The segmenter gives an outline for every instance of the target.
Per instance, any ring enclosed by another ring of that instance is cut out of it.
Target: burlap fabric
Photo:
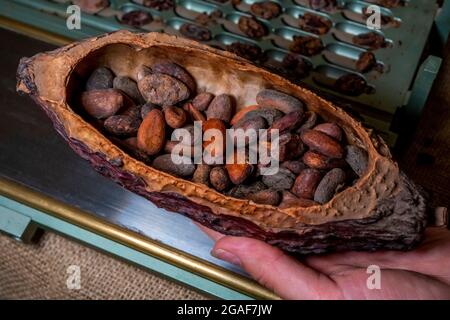
[[[103,254],[52,233],[47,232],[38,245],[25,245],[0,235],[0,298],[12,298],[47,299],[51,298],[68,299],[200,299],[206,297],[189,289]],[[434,87],[412,143],[399,159],[401,167],[418,183],[432,193],[432,205],[450,207],[450,59],[446,58]],[[66,286],[67,275],[66,270],[70,264],[77,264],[81,266],[82,286],[81,290],[68,290]],[[448,42],[444,55],[448,57],[450,46]]]

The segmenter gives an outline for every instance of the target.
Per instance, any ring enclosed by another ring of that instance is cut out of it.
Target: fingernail
[[[217,258],[228,262],[234,264],[238,266],[241,266],[241,262],[239,258],[239,257],[228,251],[221,249],[213,249],[211,252],[212,256],[216,257]]]

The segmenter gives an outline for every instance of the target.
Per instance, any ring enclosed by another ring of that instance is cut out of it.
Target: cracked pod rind
[[[57,50],[22,59],[17,72],[19,91],[27,93],[43,108],[52,121],[56,129],[79,155],[90,162],[95,169],[133,192],[145,197],[159,207],[180,213],[222,233],[257,238],[288,251],[304,254],[343,250],[410,249],[421,241],[426,222],[426,203],[418,188],[401,172],[392,160],[387,147],[379,138],[341,110],[307,90],[291,83],[278,76],[254,66],[232,54],[214,49],[192,41],[163,34],[136,34],[120,31],[66,46]],[[198,87],[216,94],[229,93],[236,97],[237,109],[254,103],[256,92],[263,88],[276,88],[302,99],[310,109],[320,114],[324,119],[338,123],[343,129],[348,140],[365,148],[370,156],[366,174],[359,179],[357,183],[338,194],[329,202],[321,206],[281,209],[223,195],[205,186],[171,176],[152,168],[129,156],[73,111],[69,105],[71,92],[70,79],[83,73],[88,73],[98,64],[109,66],[116,74],[134,77],[139,64],[151,64],[163,57],[168,57],[184,66],[196,79]]]

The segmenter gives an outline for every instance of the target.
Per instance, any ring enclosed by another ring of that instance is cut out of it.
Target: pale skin
[[[198,226],[214,240],[215,244],[211,253],[218,258],[240,266],[251,276],[262,285],[272,290],[280,297],[286,299],[450,299],[450,231],[444,228],[427,228],[425,241],[415,250],[407,252],[392,251],[368,252],[347,252],[316,256],[309,256],[303,259],[296,259],[286,254],[280,250],[261,241],[249,238],[226,236],[201,226]],[[381,289],[368,290],[366,282],[368,278],[367,267],[372,265],[380,266],[381,273]]]

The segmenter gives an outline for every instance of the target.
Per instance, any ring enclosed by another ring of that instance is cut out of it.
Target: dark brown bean
[[[294,183],[294,185],[291,190],[291,192],[300,198],[313,199],[315,191],[322,177],[320,171],[313,169],[305,169],[299,174]]]
[[[282,193],[282,200],[278,207],[281,209],[283,209],[295,207],[308,207],[316,205],[318,205],[318,203],[314,201],[309,199],[299,198],[290,192],[285,190]]]
[[[190,94],[189,90],[185,84],[175,78],[165,74],[150,74],[141,79],[138,83],[139,90],[146,101],[160,106],[174,105],[188,98]]]
[[[339,126],[334,123],[323,123],[314,127],[313,130],[319,131],[326,134],[331,137],[338,141],[342,141],[342,130]]]
[[[206,111],[207,120],[212,119],[219,119],[225,122],[225,123],[229,123],[233,114],[234,110],[230,96],[225,94],[221,94],[213,98]]]
[[[301,133],[301,138],[304,143],[312,149],[310,150],[316,151],[331,158],[342,158],[344,155],[344,150],[340,144],[335,140],[327,135],[321,132],[314,130],[306,130]]]
[[[262,2],[256,2],[251,5],[250,8],[251,13],[261,18],[269,20],[278,16],[281,12],[281,7],[275,2],[269,1],[266,1]]]
[[[241,117],[241,119],[236,122],[235,125],[237,127],[241,126],[241,123],[249,119],[257,117],[261,117],[264,118],[269,126],[273,124],[273,122],[282,117],[283,113],[280,111],[271,107],[260,107],[245,113],[246,114]]]
[[[266,189],[267,190],[257,191],[259,192],[249,194],[248,198],[252,201],[259,204],[276,206],[280,203],[281,199],[280,193],[276,190]]]
[[[114,89],[106,89],[102,90],[92,90],[81,93],[81,103],[85,110],[93,117],[99,119],[103,119],[111,116],[118,112],[125,104],[126,99],[123,94],[119,91]]]
[[[296,175],[297,175],[303,170],[307,168],[307,166],[301,161],[295,160],[291,160],[289,161],[285,161],[281,163],[280,167],[283,168],[290,170],[290,171]]]
[[[303,115],[303,111],[293,111],[280,118],[275,121],[274,122],[270,128],[270,130],[278,130],[282,132],[286,130],[293,130],[297,128],[300,124],[302,120]]]
[[[368,92],[369,88],[365,79],[359,75],[351,73],[347,73],[338,78],[334,84],[334,89],[339,92],[351,96],[358,96],[364,93]]]
[[[324,48],[324,46],[320,38],[313,36],[300,36],[294,35],[290,47],[289,45],[289,50],[295,53],[300,54],[306,56],[313,56],[321,53]]]
[[[263,57],[261,48],[256,45],[240,42],[233,42],[225,47],[226,50],[248,60],[253,61],[254,61],[259,59]]]
[[[155,9],[159,11],[163,11],[171,9],[174,7],[174,1],[172,0],[142,0],[142,4],[147,7]]]
[[[306,111],[303,116],[303,123],[297,131],[297,133],[301,133],[303,131],[308,129],[312,129],[316,124],[317,122],[317,118],[318,118],[316,113],[312,111]]]
[[[172,161],[172,154],[165,154],[159,156],[155,158],[152,164],[153,168],[179,177],[186,177],[190,176],[194,173],[195,169],[195,165],[192,163],[191,159],[186,157],[182,158],[182,164],[177,164]]]
[[[148,113],[154,109],[157,109],[157,106],[151,103],[148,103],[148,102],[143,105],[142,104],[141,111],[141,118],[144,119]]]
[[[194,108],[202,112],[206,110],[213,99],[214,97],[214,95],[208,92],[202,92],[204,93],[200,93],[193,99],[192,104]]]
[[[259,92],[256,97],[256,100],[259,105],[271,107],[277,109],[286,114],[296,111],[299,112],[303,112],[304,108],[303,103],[298,99],[285,93],[278,91],[270,89],[264,89]]]
[[[308,167],[321,170],[331,169],[340,167],[344,167],[347,163],[342,159],[340,159],[330,158],[319,153],[312,151],[308,150],[303,156],[303,161]]]
[[[119,137],[124,137],[136,135],[139,127],[141,123],[141,118],[135,118],[125,115],[115,115],[110,117],[105,120],[104,125],[105,129],[110,133]]]
[[[203,122],[206,121],[206,118],[204,114],[200,111],[193,107],[192,103],[188,102],[186,103],[184,103],[182,108],[189,114],[191,120],[194,121],[199,121]]]
[[[184,126],[187,120],[187,116],[185,111],[183,109],[173,106],[168,106],[163,108],[163,110],[166,123],[172,128],[177,129],[175,128],[180,128]]]
[[[143,98],[138,89],[137,85],[135,81],[128,77],[122,76],[118,76],[114,78],[113,83],[113,87],[116,89],[120,90],[129,96],[135,102],[139,104],[141,104],[145,102]]]
[[[267,185],[266,187],[265,184],[260,181],[256,181],[256,182],[250,185],[246,185],[242,184],[234,186],[228,193],[227,191],[227,195],[237,198],[244,199],[248,199],[248,196],[259,191],[267,189]]]
[[[339,168],[335,168],[328,172],[322,179],[318,185],[314,195],[314,201],[323,204],[331,200],[338,190],[344,185],[346,178],[345,172]]]
[[[120,115],[128,116],[134,119],[137,119],[142,120],[141,114],[142,108],[142,106],[132,105],[120,113]]]
[[[207,28],[194,24],[188,23],[184,23],[180,28],[180,33],[184,36],[191,39],[199,41],[207,41],[211,40],[211,33]]]
[[[72,4],[79,6],[83,12],[85,12],[89,14],[95,14],[99,12],[101,10],[109,6],[109,1],[107,0],[72,0]]]
[[[361,177],[363,175],[364,175],[367,169],[368,163],[368,155],[367,151],[355,145],[347,145],[346,148],[346,155],[345,160],[350,166],[357,175]]]
[[[272,175],[263,175],[262,178],[262,182],[270,188],[274,190],[286,190],[291,189],[293,185],[296,178],[296,177],[292,172],[287,169],[281,168],[279,168],[277,173],[276,173]]]
[[[154,64],[151,69],[155,73],[165,74],[175,78],[180,81],[184,83],[189,89],[190,93],[194,93],[196,89],[196,84],[193,78],[184,68],[177,64],[173,62],[166,61]]]
[[[354,35],[351,41],[355,44],[367,47],[373,50],[377,50],[377,49],[386,47],[387,46],[387,42],[385,40],[384,36],[378,33],[379,32],[370,31],[370,32]]]
[[[139,10],[135,10],[126,13],[122,16],[121,21],[123,23],[136,28],[139,28],[147,24],[152,23],[153,19],[152,15],[147,12],[146,12]]]
[[[195,171],[193,175],[192,181],[196,183],[200,183],[209,186],[210,182],[209,178],[211,170],[211,166],[210,166],[206,164],[198,164]]]
[[[241,16],[239,19],[238,24],[239,29],[250,38],[259,38],[264,36],[267,35],[267,30],[265,26],[260,22],[254,18],[252,17]]]
[[[332,21],[320,15],[314,14],[307,12],[300,17],[299,22],[299,26],[301,29],[315,34],[322,35],[326,34],[330,30],[332,26]]]
[[[227,172],[224,167],[215,167],[211,170],[209,178],[211,184],[215,189],[219,191],[223,191],[227,189],[231,184],[231,182]]]
[[[113,72],[109,69],[105,67],[101,67],[94,70],[88,79],[86,83],[86,90],[88,91],[93,90],[97,90],[108,89],[113,88],[113,82],[114,76]]]

